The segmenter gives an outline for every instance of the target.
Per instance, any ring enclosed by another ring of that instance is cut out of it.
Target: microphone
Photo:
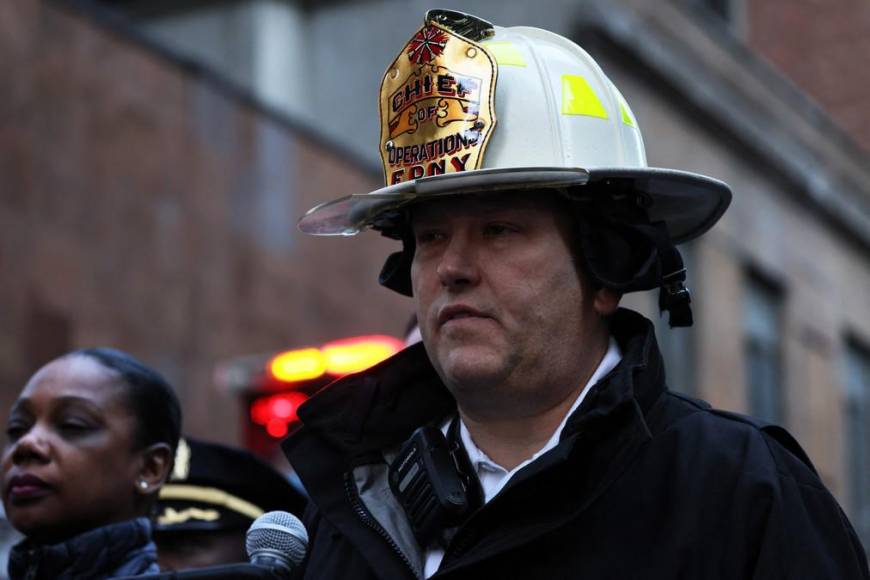
[[[289,579],[290,574],[305,558],[308,547],[308,535],[303,523],[295,516],[285,511],[272,511],[263,514],[252,523],[246,535],[246,551],[251,564],[284,572]]]
[[[246,550],[250,563],[229,564],[181,571],[118,578],[117,580],[261,580],[289,580],[292,572],[305,558],[308,546],[308,535],[303,523],[294,515],[281,511],[266,512],[253,522],[246,534]]]

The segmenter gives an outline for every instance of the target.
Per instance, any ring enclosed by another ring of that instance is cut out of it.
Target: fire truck
[[[280,464],[284,461],[278,445],[298,421],[297,408],[313,394],[339,377],[364,370],[388,358],[403,348],[405,344],[401,339],[384,335],[366,335],[346,338],[317,345],[261,355],[239,357],[223,362],[216,367],[215,380],[218,386],[236,395],[241,404],[242,414],[242,442],[245,447],[273,464]]]

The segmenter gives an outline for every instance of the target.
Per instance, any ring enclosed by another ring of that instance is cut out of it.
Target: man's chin
[[[454,349],[440,363],[441,376],[454,393],[470,389],[475,390],[488,387],[493,388],[503,380],[505,375],[505,365],[502,357],[494,353],[490,349],[466,347],[468,348]]]

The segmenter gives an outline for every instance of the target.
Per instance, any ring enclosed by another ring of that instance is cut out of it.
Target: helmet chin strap
[[[694,323],[690,305],[691,297],[689,290],[684,284],[686,277],[686,269],[680,253],[672,241],[667,228],[664,222],[659,221],[649,224],[634,226],[641,234],[648,238],[655,248],[659,265],[659,275],[656,283],[659,287],[659,308],[661,313],[669,312],[669,327],[689,327]]]
[[[659,294],[659,306],[660,312],[669,312],[669,327],[689,327],[694,323],[690,305],[691,301],[690,291],[684,284],[686,277],[686,271],[680,254],[676,247],[669,242],[663,247],[659,247],[659,254],[661,258],[664,272]]]

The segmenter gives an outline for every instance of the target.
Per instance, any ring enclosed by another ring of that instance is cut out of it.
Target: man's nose
[[[437,267],[437,275],[443,287],[453,290],[457,290],[476,285],[479,281],[479,272],[474,244],[467,234],[457,232],[451,236],[439,260]]]

